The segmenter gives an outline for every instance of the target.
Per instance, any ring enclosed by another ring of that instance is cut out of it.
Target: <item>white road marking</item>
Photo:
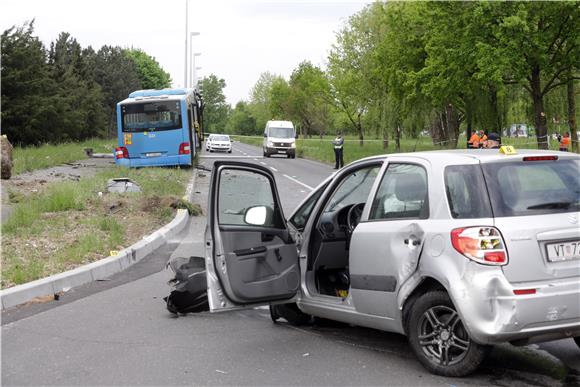
[[[259,159],[255,158],[252,160],[256,161]]]
[[[272,167],[269,168],[276,172],[278,172],[278,170],[276,168]]]
[[[200,158],[204,159],[223,158],[253,158],[256,156],[252,156],[234,155],[230,154],[228,155],[200,155]]]
[[[313,187],[310,186],[292,177],[285,174],[283,176],[296,183],[310,190],[313,190]]]
[[[267,164],[264,162],[260,162],[260,164],[265,165]]]

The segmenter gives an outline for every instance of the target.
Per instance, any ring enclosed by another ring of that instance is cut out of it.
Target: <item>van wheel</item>
[[[280,317],[283,318],[291,325],[297,326],[304,325],[310,322],[312,318],[311,316],[302,312],[294,302],[289,304],[270,305],[270,314],[271,318],[275,323]]]
[[[431,291],[422,296],[413,304],[407,327],[408,340],[414,353],[425,368],[434,374],[451,377],[459,377],[468,375],[477,369],[487,354],[490,347],[475,343],[470,337],[465,327],[447,293],[443,291]]]

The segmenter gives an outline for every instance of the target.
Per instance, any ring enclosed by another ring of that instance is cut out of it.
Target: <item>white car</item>
[[[206,151],[214,152],[215,151],[221,151],[231,153],[232,151],[232,146],[230,137],[227,135],[215,134],[211,134],[206,140]]]

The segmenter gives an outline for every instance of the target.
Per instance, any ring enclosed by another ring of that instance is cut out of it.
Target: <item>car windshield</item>
[[[124,132],[137,132],[159,130],[168,130],[181,128],[180,101],[159,101],[154,102],[127,104],[121,106],[123,129]]]
[[[555,161],[530,161],[506,163],[498,163],[482,164],[489,192],[494,215],[499,217],[535,215],[562,212],[572,212],[580,210],[580,160],[559,160]]]
[[[217,135],[219,136],[215,136],[211,137],[211,141],[225,141],[229,142],[230,140],[229,136],[221,135]]]
[[[281,138],[293,138],[294,136],[294,130],[291,128],[279,128],[271,127],[273,128],[269,128],[269,135],[270,137]]]

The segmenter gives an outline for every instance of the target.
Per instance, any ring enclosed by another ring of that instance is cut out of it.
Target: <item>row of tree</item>
[[[112,136],[116,131],[116,103],[126,98],[130,92],[138,89],[170,87],[171,78],[154,59],[141,50],[104,46],[97,51],[90,47],[84,48],[69,34],[63,32],[47,49],[34,33],[34,22],[29,22],[20,27],[13,27],[3,32],[1,37],[2,115],[2,131],[14,143],[22,145],[33,145],[49,142],[75,141],[98,136]]]
[[[242,134],[259,134],[267,119],[290,119],[297,123],[303,135],[319,135],[339,129],[358,135],[361,142],[367,136],[383,138],[385,147],[393,137],[398,146],[401,135],[414,137],[428,129],[435,142],[455,148],[460,132],[481,129],[498,132],[510,124],[526,123],[534,127],[539,148],[548,147],[547,134],[554,131],[570,131],[576,144],[579,66],[580,62],[580,2],[393,2],[373,3],[351,17],[338,35],[323,68],[304,61],[293,72],[288,80],[270,73],[263,73],[253,88],[248,102],[240,102],[229,113],[227,107],[222,108],[219,120],[207,114],[214,128]]]

